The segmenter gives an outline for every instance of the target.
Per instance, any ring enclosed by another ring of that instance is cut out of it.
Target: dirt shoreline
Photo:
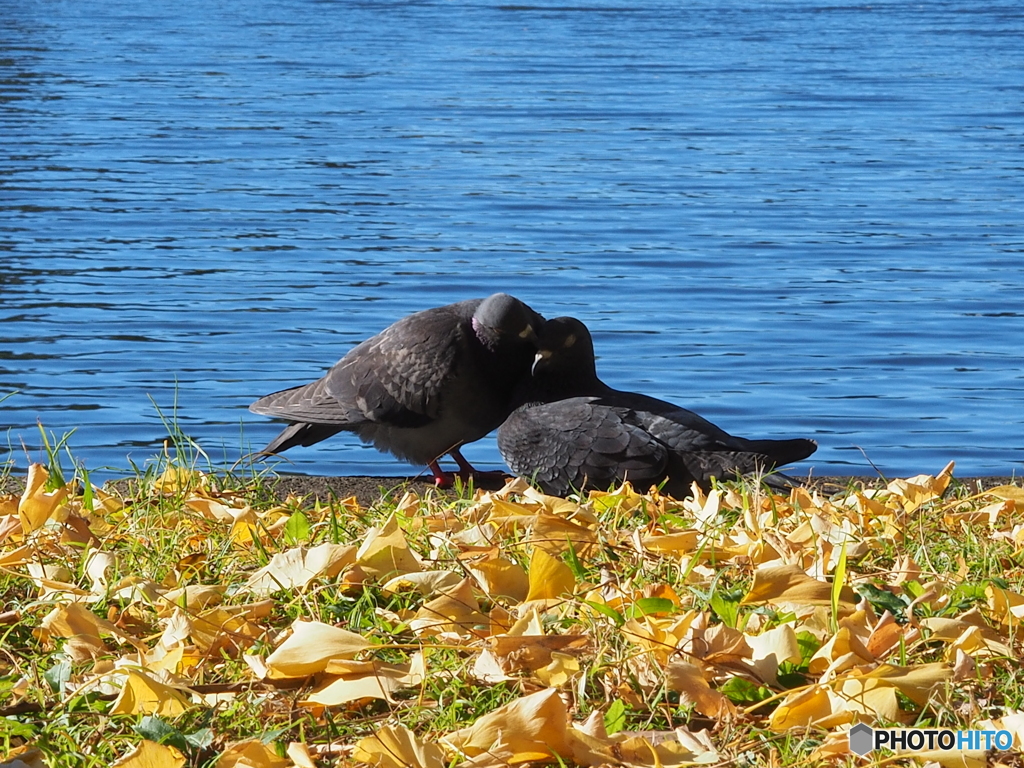
[[[280,501],[291,495],[316,498],[321,500],[342,499],[354,496],[362,506],[369,506],[384,497],[398,500],[408,489],[422,495],[429,490],[453,497],[457,495],[454,490],[437,491],[431,478],[402,476],[314,476],[281,474],[276,477],[266,478],[260,483]],[[792,479],[827,494],[833,494],[848,488],[883,487],[886,481],[877,476],[801,476],[789,475]],[[1022,478],[1001,476],[963,478],[954,476],[954,482],[966,486],[972,493],[1008,484],[1022,485]],[[24,487],[24,479],[21,475],[0,479],[0,493],[21,493]],[[503,478],[486,477],[474,485],[488,490],[502,488]],[[133,480],[114,480],[107,483],[122,494],[131,495]]]
[[[280,475],[273,483],[274,492],[281,499],[290,493],[299,496],[311,496],[322,499],[356,497],[361,505],[366,506],[378,500],[385,494],[392,498],[399,497],[407,490],[412,490],[422,495],[425,491],[434,489],[433,481],[429,478],[354,476],[326,477],[322,476]],[[837,476],[825,477],[789,476],[801,483],[829,494],[838,492],[847,488],[880,487],[885,486],[885,481],[876,476]],[[1003,477],[954,478],[954,482],[965,485],[973,492],[1008,484],[1021,485],[1021,478]],[[476,487],[495,489],[502,487],[504,481],[476,483]],[[454,496],[456,492],[449,490],[441,492]]]

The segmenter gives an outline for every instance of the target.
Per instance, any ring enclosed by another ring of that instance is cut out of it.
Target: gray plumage
[[[764,472],[811,455],[818,445],[811,439],[751,440],[733,436],[691,411],[642,394],[614,390],[598,378],[591,335],[582,321],[567,317],[548,320],[540,337],[532,378],[525,381],[517,397],[518,407],[498,431],[498,448],[514,473],[532,480],[547,493],[561,495],[578,490],[601,489],[628,479],[642,491],[665,480],[664,490],[678,499],[690,494],[693,481],[707,491],[712,477],[727,479],[753,472]]]
[[[353,431],[365,442],[412,463],[429,465],[440,483],[443,479],[435,461],[450,452],[463,470],[472,471],[458,447],[481,438],[502,423],[512,409],[512,397],[520,379],[528,376],[543,318],[519,300],[505,294],[495,294],[485,299],[470,300],[422,311],[405,317],[352,349],[319,380],[262,397],[249,407],[255,413],[292,421],[261,453],[279,453],[297,445],[309,446],[342,431]]]

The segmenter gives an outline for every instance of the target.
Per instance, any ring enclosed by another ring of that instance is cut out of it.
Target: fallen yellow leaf
[[[290,760],[279,756],[271,745],[264,744],[256,738],[234,744],[223,752],[215,764],[215,768],[293,768]]]
[[[425,744],[411,731],[403,725],[387,725],[376,730],[374,734],[358,741],[352,756],[355,761],[383,768],[443,768],[447,765],[442,750],[436,744]]]
[[[571,569],[559,559],[549,554],[538,546],[533,550],[528,571],[529,579],[529,590],[525,602],[529,603],[538,600],[552,600],[560,598],[566,595],[571,595],[575,588],[575,578]]]
[[[1024,504],[1024,488],[1011,485],[1001,485],[984,492],[1005,500],[1011,500]]]
[[[68,494],[67,485],[52,492],[45,492],[44,487],[49,475],[46,469],[41,464],[30,464],[26,481],[26,486],[17,509],[21,524],[22,533],[26,535],[42,527],[55,511]]]
[[[744,605],[756,605],[768,603],[790,603],[800,605],[831,605],[832,584],[811,578],[797,565],[768,565],[754,571],[754,580],[749,592],[740,603]],[[844,586],[840,593],[840,601],[850,608],[857,602],[857,596],[849,586]]]
[[[409,624],[417,632],[430,634],[451,633],[463,636],[484,634],[489,624],[487,616],[481,612],[479,604],[473,592],[472,579],[466,578],[449,591],[442,592],[441,596],[423,604]]]
[[[120,694],[110,710],[109,715],[125,714],[130,715],[145,714],[167,716],[176,716],[187,710],[190,705],[181,690],[161,682],[145,672],[137,670],[129,670],[128,675]]]
[[[491,598],[505,597],[517,602],[525,600],[529,591],[529,579],[524,568],[507,557],[499,555],[495,550],[482,557],[475,557],[468,560],[467,565],[470,571],[478,580],[483,591]]]
[[[332,659],[351,658],[371,645],[369,641],[358,634],[320,622],[298,619],[291,625],[292,633],[265,661],[271,679],[292,678],[303,678],[322,671]]]
[[[554,689],[545,690],[520,698],[481,717],[472,725],[448,735],[444,740],[467,756],[472,757],[488,752],[499,741],[504,742],[507,750],[512,756],[529,757],[528,759],[543,759],[555,756],[567,756],[570,752],[567,730],[568,713],[565,704]]]
[[[899,690],[905,696],[920,706],[925,706],[934,694],[942,690],[945,684],[953,680],[953,671],[948,665],[938,662],[904,667],[888,664],[884,664],[862,676],[876,679]]]
[[[708,717],[717,718],[726,717],[736,712],[735,706],[721,693],[712,689],[698,666],[684,661],[671,662],[666,669],[666,682],[670,690],[679,692],[681,702],[693,704],[697,710]]]
[[[181,768],[186,762],[185,758],[179,750],[171,746],[162,745],[152,741],[143,740],[133,751],[113,763],[110,768]]]
[[[356,555],[356,564],[368,574],[377,577],[416,572],[422,570],[419,560],[411,550],[404,535],[398,526],[396,516],[392,515],[379,529],[373,527],[367,531],[363,543],[359,548]]]
[[[782,701],[769,718],[769,726],[773,731],[781,732],[796,728],[804,728],[811,725],[827,722],[833,715],[833,703],[828,686],[819,685],[802,689],[790,694]]]
[[[751,661],[761,680],[770,684],[776,683],[779,664],[786,662],[800,662],[801,653],[793,625],[787,623],[758,635],[745,634],[745,639],[752,652]]]
[[[21,746],[10,750],[5,757],[4,762],[0,763],[0,768],[48,768],[48,764],[44,761],[42,752],[38,748],[25,746]]]
[[[247,590],[258,596],[263,597],[282,590],[303,590],[316,580],[333,578],[345,568],[355,562],[356,550],[355,546],[344,546],[337,544],[325,543],[312,548],[296,547],[274,555],[269,564],[252,574],[246,586]]]
[[[406,573],[393,577],[381,586],[381,590],[386,593],[395,593],[410,589],[414,590],[420,594],[426,596],[449,591],[454,588],[462,581],[463,577],[452,571],[435,570],[415,573]]]

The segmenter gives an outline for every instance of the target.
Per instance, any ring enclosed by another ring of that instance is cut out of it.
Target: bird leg
[[[448,453],[455,460],[459,467],[459,475],[465,482],[474,477],[491,481],[503,480],[507,473],[500,471],[488,471],[484,472],[476,470],[462,455],[459,449],[457,448]]]
[[[437,488],[445,489],[452,486],[452,480],[450,474],[443,471],[440,467],[436,459],[428,462],[428,467],[434,476],[434,481]]]
[[[463,456],[458,448],[449,451],[449,455],[455,460],[459,467],[459,474],[463,479],[467,479],[471,476],[478,473]]]
[[[480,471],[475,469],[462,455],[457,447],[448,453],[455,460],[459,467],[458,475],[465,483],[475,478],[483,481],[489,485],[503,480],[506,476],[504,472],[498,471]],[[452,474],[441,470],[437,460],[433,460],[427,465],[433,474],[436,487],[443,489],[451,487],[453,483]]]

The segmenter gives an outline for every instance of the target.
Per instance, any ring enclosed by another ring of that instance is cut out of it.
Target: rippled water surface
[[[515,5],[457,2],[194,1],[160,4],[26,0],[0,4],[0,395],[1,450],[19,467],[39,457],[37,419],[58,436],[76,427],[70,446],[91,469],[152,458],[166,435],[157,405],[218,460],[264,445],[278,427],[245,409],[259,395],[315,378],[354,344],[409,312],[504,289],[549,316],[574,314],[592,326],[604,379],[688,406],[739,435],[816,437],[822,447],[803,468],[822,474],[870,473],[865,455],[886,474],[929,472],[956,458],[960,474],[1011,474],[1024,466],[1024,11],[1019,3],[955,2],[826,5],[809,2],[602,2]],[[319,447],[292,450],[283,469],[316,474],[396,474],[416,471],[343,435]],[[501,464],[492,437],[466,451],[484,466]]]

